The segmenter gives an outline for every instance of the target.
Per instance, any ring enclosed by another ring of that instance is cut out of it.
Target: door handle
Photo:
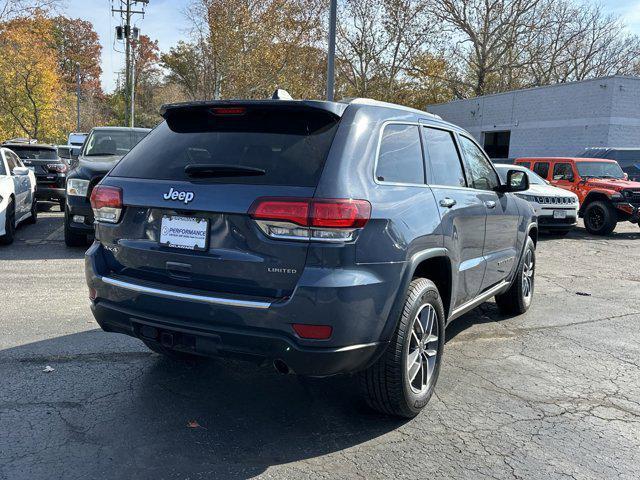
[[[492,209],[496,207],[496,202],[494,201],[486,201],[485,204],[487,208]]]
[[[440,200],[439,202],[440,206],[446,208],[450,208],[457,204],[456,200],[455,200],[451,198],[447,197],[445,198]]]

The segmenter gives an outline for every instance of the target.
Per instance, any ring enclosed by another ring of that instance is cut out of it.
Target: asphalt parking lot
[[[537,479],[638,479],[640,473],[640,228],[622,223],[611,238],[590,237],[581,227],[566,238],[545,238],[539,242],[536,292],[532,309],[525,315],[511,319],[501,318],[492,302],[456,321],[448,330],[445,357],[435,396],[422,414],[410,421],[399,421],[370,412],[358,401],[353,378],[309,379],[277,375],[272,368],[214,360],[198,366],[177,365],[150,352],[136,339],[100,332],[89,311],[83,268],[83,250],[64,247],[60,212],[41,213],[37,225],[19,228],[15,245],[0,248],[0,479],[143,479],[348,478]]]

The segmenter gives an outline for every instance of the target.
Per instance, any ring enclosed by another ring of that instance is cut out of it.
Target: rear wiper
[[[227,177],[261,176],[267,172],[263,169],[248,167],[213,164],[193,164],[185,166],[184,170],[185,174],[191,177],[198,178]]]

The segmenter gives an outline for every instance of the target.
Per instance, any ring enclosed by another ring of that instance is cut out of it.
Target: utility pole
[[[327,83],[326,87],[327,91],[327,101],[334,101],[335,82],[335,59],[336,37],[337,9],[337,0],[331,0],[330,4],[329,25],[327,73]]]
[[[77,132],[81,132],[80,104],[81,98],[81,85],[80,64],[76,61],[76,83],[77,105]]]
[[[135,49],[133,45],[131,45],[131,76],[130,99],[130,121],[129,126],[134,128],[135,118]]]
[[[134,127],[134,85],[133,48],[132,42],[138,39],[139,29],[131,26],[133,14],[141,14],[144,18],[145,12],[144,7],[149,4],[149,0],[112,0],[112,14],[116,13],[120,14],[122,25],[116,27],[116,38],[125,42],[125,107],[124,112],[126,126]],[[142,10],[137,10],[133,9],[138,4],[142,4]],[[114,8],[114,2],[118,4],[118,8]]]

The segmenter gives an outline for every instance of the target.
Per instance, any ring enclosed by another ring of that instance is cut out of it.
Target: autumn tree
[[[71,127],[70,101],[59,71],[55,53],[52,21],[39,15],[33,17],[13,19],[0,25],[0,113],[0,136],[9,137],[18,135],[41,140],[53,141],[64,137]]]
[[[52,17],[54,45],[59,71],[66,89],[69,94],[75,98],[77,94],[77,74],[80,76],[81,117],[80,129],[87,132],[92,126],[104,123],[107,119],[107,111],[104,107],[105,100],[100,79],[102,72],[100,57],[102,50],[98,36],[93,27],[92,23],[78,18],[70,18],[63,16]]]
[[[42,15],[54,10],[62,4],[62,0],[0,0],[0,23],[15,18],[38,14]]]
[[[160,58],[159,49],[157,40],[151,40],[147,35],[141,35],[140,38],[132,43],[133,60],[134,70],[134,83],[136,115],[136,126],[154,127],[159,121],[158,106],[154,101],[159,88],[161,86],[162,74],[159,64]]]

